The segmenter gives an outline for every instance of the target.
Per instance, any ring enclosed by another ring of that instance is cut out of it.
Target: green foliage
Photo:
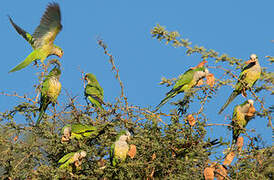
[[[203,107],[210,101],[221,86],[234,84],[236,80],[232,71],[219,66],[215,67],[223,71],[229,78],[217,80],[214,88],[206,85],[192,89],[189,93],[188,98],[174,103],[176,107],[167,114],[154,112],[150,109],[133,105],[129,106],[124,91],[124,87],[119,75],[119,70],[115,67],[113,56],[107,51],[107,47],[100,39],[99,44],[110,59],[114,73],[121,86],[121,96],[112,104],[106,104],[101,112],[88,105],[79,103],[73,98],[67,97],[68,103],[62,102],[66,106],[57,110],[49,108],[39,126],[34,125],[37,118],[38,106],[35,98],[22,97],[16,94],[9,96],[16,96],[23,99],[22,103],[9,110],[0,113],[0,174],[3,178],[22,179],[143,179],[191,179],[204,179],[203,170],[213,163],[210,160],[213,154],[217,163],[222,164],[223,157],[219,147],[225,148],[231,144],[222,140],[206,139],[207,131],[206,126],[210,126]],[[237,161],[228,166],[228,179],[273,179],[273,147],[264,147],[257,137],[252,137],[242,151],[237,154]],[[226,63],[238,70],[243,64],[242,59],[232,58],[225,54],[221,55],[213,50],[198,46],[192,46],[188,40],[181,38],[179,32],[168,32],[163,26],[158,25],[151,30],[152,36],[176,47],[184,47],[188,55],[195,53],[201,55],[201,59],[212,60],[216,63]],[[134,133],[129,143],[137,146],[137,152],[134,158],[129,157],[123,162],[113,167],[109,161],[110,149],[119,131],[125,129]],[[61,142],[62,136],[62,130],[65,125],[78,123],[106,128],[96,136],[92,136],[79,139],[74,138],[67,142]],[[273,92],[273,73],[265,69],[260,81],[260,86],[256,87],[253,95],[261,104],[261,109],[257,111],[260,116],[269,118],[271,123],[271,108],[265,108],[263,102],[254,94],[262,90]],[[88,153],[79,167],[72,163],[70,169],[60,169],[58,161],[67,154],[81,150]],[[195,100],[200,102],[200,108],[197,112],[189,112],[189,104]],[[187,118],[190,113],[195,117],[195,124],[191,125]],[[170,80],[163,78],[161,83],[171,85],[175,79]],[[19,118],[24,124],[16,123]],[[41,83],[43,74],[39,78]],[[104,126],[107,122],[110,126]]]

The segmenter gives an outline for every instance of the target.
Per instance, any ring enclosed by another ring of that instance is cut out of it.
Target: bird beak
[[[62,58],[63,54],[61,54],[60,53],[59,58]]]

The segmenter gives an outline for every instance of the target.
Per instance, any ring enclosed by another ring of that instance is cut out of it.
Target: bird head
[[[88,73],[86,74],[84,79],[89,83],[92,82],[90,83],[97,82],[96,76],[95,75],[91,73]]]
[[[251,54],[250,57],[251,58],[244,63],[248,64],[254,62],[255,62],[259,59],[258,58],[256,54]]]
[[[61,73],[61,70],[57,67],[55,67],[50,71],[48,76],[53,76],[60,77]]]
[[[249,103],[251,107],[252,106],[254,105],[254,101],[251,99],[249,99],[248,101],[248,105]]]
[[[123,130],[118,134],[117,139],[117,140],[124,141],[130,140],[130,136],[131,136],[130,132],[127,130]]]
[[[82,158],[86,156],[87,155],[86,151],[81,151],[80,154],[80,158]]]
[[[59,58],[63,58],[62,57],[64,53],[61,47],[54,45],[55,47],[55,53]]]

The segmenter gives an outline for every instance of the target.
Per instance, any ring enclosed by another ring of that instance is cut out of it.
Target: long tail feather
[[[168,93],[166,97],[161,101],[159,105],[157,105],[155,111],[157,111],[166,103],[172,98],[175,96],[176,96],[177,93],[175,91],[171,91],[173,92]]]
[[[38,126],[40,122],[41,121],[46,109],[47,109],[47,106],[48,108],[49,103],[43,103],[40,108],[40,113],[36,123],[36,126]]]
[[[27,58],[11,70],[10,69],[9,73],[17,71],[22,69],[29,65],[31,62],[37,59],[39,59],[39,57],[37,57],[37,52],[35,51],[33,51]]]
[[[236,98],[234,97],[237,97],[239,93],[237,91],[233,91],[232,94],[231,94],[226,102],[222,107],[218,113],[221,114],[226,107]]]

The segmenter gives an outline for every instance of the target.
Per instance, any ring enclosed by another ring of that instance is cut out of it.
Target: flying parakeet
[[[61,21],[61,17],[59,5],[56,3],[50,3],[41,19],[39,26],[37,27],[35,31],[32,35],[28,33],[13,22],[13,21],[10,16],[9,19],[12,25],[19,34],[25,39],[29,42],[33,49],[32,53],[23,61],[11,70],[8,72],[14,72],[22,69],[29,65],[32,62],[40,59],[42,63],[48,56],[53,55],[59,56],[61,58],[63,54],[63,50],[59,47],[54,44],[53,43],[57,35],[61,30],[62,28]]]
[[[187,92],[189,90],[193,87],[196,86],[199,81],[200,80],[207,76],[209,73],[208,69],[203,66],[199,67],[192,68],[188,70],[183,74],[179,76],[174,86],[171,91],[168,92],[165,97],[156,108],[156,111],[162,106],[169,100],[174,97],[178,94],[183,92]]]
[[[82,163],[83,158],[86,157],[87,154],[86,151],[85,151],[79,150],[81,151],[73,152],[69,153],[62,157],[58,162],[60,164],[62,164],[58,167],[61,169],[67,169],[71,171],[72,171],[72,165],[70,165],[74,163],[74,166],[78,169],[80,169],[80,166]]]
[[[233,143],[235,144],[240,134],[245,132],[244,128],[245,128],[248,123],[252,118],[254,116],[255,110],[254,105],[253,107],[254,101],[250,99],[251,100],[246,101],[243,103],[239,105],[235,106],[232,119],[233,138]]]
[[[242,93],[242,95],[246,97],[246,90],[247,90],[253,86],[260,77],[261,73],[261,67],[259,63],[258,58],[256,54],[252,54],[250,57],[250,59],[245,63],[247,64],[242,70],[239,77],[239,80],[235,86],[235,88],[231,95],[230,95],[228,99],[221,109],[220,108],[219,114],[221,114],[226,107],[240,94]]]
[[[50,103],[54,106],[60,93],[61,89],[61,84],[59,81],[61,73],[60,69],[56,67],[54,68],[53,68],[45,78],[42,84],[40,103],[40,107],[39,109],[40,113],[36,124],[37,126],[39,124],[41,120],[43,115],[47,108]]]
[[[126,160],[127,154],[129,150],[129,146],[127,142],[127,140],[130,140],[130,136],[131,136],[130,132],[126,130],[122,130],[118,135],[114,144],[111,146],[110,155],[111,164],[114,166],[116,166],[117,163],[122,162]]]
[[[102,104],[104,105],[105,103],[103,101],[104,94],[103,89],[98,82],[95,75],[89,73],[85,75],[85,79],[88,82],[85,88],[85,97],[91,102],[93,106],[100,109],[101,110],[103,109]]]

